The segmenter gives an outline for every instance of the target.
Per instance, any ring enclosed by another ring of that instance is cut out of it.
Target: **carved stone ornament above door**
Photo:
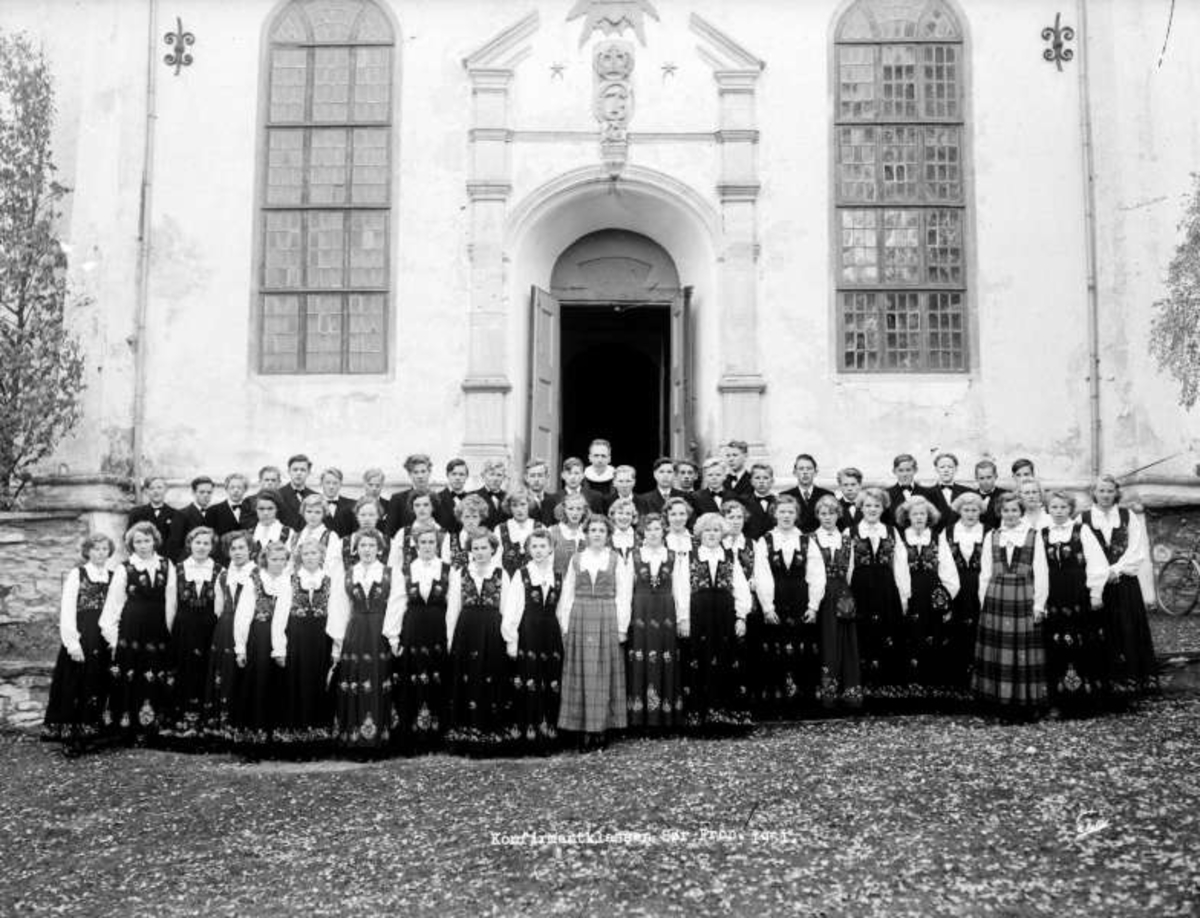
[[[627,28],[632,30],[642,44],[646,44],[644,25],[644,15],[648,15],[656,21],[660,19],[650,0],[577,0],[567,16],[567,22],[586,15],[579,45],[584,45],[594,32],[598,30],[604,35],[622,35]]]

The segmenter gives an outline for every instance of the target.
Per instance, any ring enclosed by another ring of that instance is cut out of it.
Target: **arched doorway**
[[[665,249],[644,235],[622,229],[607,229],[586,234],[561,253],[554,266],[549,297],[558,313],[557,358],[553,363],[561,370],[558,427],[558,455],[586,457],[588,443],[599,436],[612,442],[614,463],[633,465],[644,488],[656,456],[677,452],[685,439],[687,292],[681,285],[674,262]],[[543,351],[555,343],[541,342]]]

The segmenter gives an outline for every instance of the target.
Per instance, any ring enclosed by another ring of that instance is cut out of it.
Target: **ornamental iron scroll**
[[[1059,72],[1063,71],[1063,62],[1070,62],[1074,56],[1074,50],[1065,47],[1065,43],[1073,40],[1075,36],[1075,31],[1071,26],[1061,26],[1061,13],[1056,13],[1054,25],[1043,29],[1041,35],[1043,40],[1051,43],[1051,47],[1045,49],[1043,53],[1044,61],[1055,63]]]
[[[164,34],[164,43],[173,47],[173,52],[164,55],[164,62],[167,66],[175,68],[175,76],[179,75],[183,67],[193,64],[193,57],[186,49],[195,44],[195,36],[190,32],[184,31],[181,18],[177,17],[177,24],[175,32],[168,32]]]

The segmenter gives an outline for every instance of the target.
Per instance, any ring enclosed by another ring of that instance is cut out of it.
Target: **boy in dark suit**
[[[217,536],[212,556],[223,566],[229,562],[221,546],[221,537],[229,532],[242,531],[253,533],[258,520],[253,505],[246,497],[248,482],[246,477],[240,473],[233,473],[226,477],[224,485],[226,496],[225,500],[212,506],[208,519]]]
[[[196,527],[212,525],[210,504],[214,488],[214,481],[207,476],[198,476],[192,480],[191,485],[193,496],[193,503],[180,510],[173,520],[170,537],[166,550],[166,556],[169,560],[180,562],[187,557],[186,536]]]
[[[980,519],[988,528],[999,528],[999,509],[1001,500],[1007,492],[996,485],[998,477],[998,469],[996,463],[990,459],[983,459],[976,463],[974,470],[975,478],[982,505]]]
[[[525,487],[527,492],[530,518],[537,520],[541,525],[548,527],[556,523],[553,513],[556,495],[552,492],[546,490],[549,474],[547,462],[539,458],[532,458],[526,461],[524,479]]]
[[[395,493],[389,498],[385,527],[385,533],[390,540],[396,533],[412,524],[414,517],[412,510],[412,500],[416,495],[430,492],[430,481],[432,465],[432,459],[427,454],[411,454],[404,460],[404,467],[410,479],[411,487]]]
[[[280,501],[278,519],[293,532],[304,530],[305,522],[299,509],[304,499],[316,492],[306,486],[311,471],[311,461],[305,454],[298,454],[289,458],[287,465],[289,483],[280,487],[278,492]]]
[[[816,513],[816,503],[821,497],[834,495],[828,490],[815,486],[815,478],[818,468],[815,458],[811,454],[801,453],[795,458],[794,471],[798,483],[796,487],[782,492],[795,498],[798,504],[798,514],[796,525],[803,533],[812,533],[820,526]]]
[[[729,440],[722,448],[722,456],[727,466],[727,476],[725,482],[725,489],[739,497],[744,496],[752,491],[752,485],[749,472],[746,467],[749,446],[746,441],[738,440]]]
[[[895,511],[911,497],[919,495],[932,502],[933,498],[930,492],[916,483],[915,478],[918,467],[915,457],[910,454],[900,454],[893,459],[893,470],[897,483],[888,488],[887,492],[890,502],[888,508],[884,510],[880,521],[889,526],[895,526]]]
[[[656,485],[656,489],[635,495],[635,505],[640,517],[650,513],[656,513],[661,514],[667,500],[674,497],[687,497],[684,493],[673,486],[675,474],[675,465],[674,460],[668,457],[659,457],[653,465],[653,475]]]
[[[702,467],[703,486],[699,489],[685,494],[693,509],[693,520],[705,513],[722,513],[721,509],[726,499],[736,496],[725,488],[725,483],[728,469],[724,460],[716,457],[710,457],[703,462]]]
[[[581,494],[587,503],[590,513],[604,513],[603,502],[600,495],[584,486],[585,467],[582,461],[576,457],[567,457],[562,464],[561,477],[563,485],[555,496],[555,506],[561,504],[566,497],[572,494]]]
[[[861,471],[854,467],[847,467],[838,471],[837,478],[840,492],[838,498],[841,509],[841,516],[838,525],[840,529],[848,528],[856,524],[861,518],[861,514],[857,504],[857,498],[862,486],[863,475]]]
[[[485,461],[482,471],[483,486],[473,493],[482,498],[488,507],[488,516],[483,522],[484,527],[490,531],[510,517],[505,505],[506,492],[503,487],[507,476],[507,464],[504,460],[494,459]]]
[[[468,493],[465,486],[469,476],[469,467],[465,460],[456,457],[446,464],[447,487],[434,496],[434,519],[446,532],[457,533],[461,530],[461,524],[457,512],[459,506]]]
[[[935,457],[934,463],[938,478],[933,487],[929,488],[930,500],[940,513],[940,520],[937,529],[946,529],[959,518],[953,507],[953,501],[962,494],[972,489],[955,482],[959,466],[957,457],[953,453],[943,452]]]
[[[740,498],[746,509],[746,516],[743,528],[743,533],[747,539],[755,541],[775,527],[774,512],[776,498],[772,491],[774,483],[773,469],[768,463],[755,463],[750,467],[751,493]]]
[[[145,495],[149,503],[133,507],[128,515],[127,528],[131,528],[136,523],[145,521],[153,524],[159,532],[164,547],[169,541],[173,522],[177,513],[176,509],[165,502],[165,498],[168,488],[166,480],[160,476],[152,476],[144,482]]]
[[[341,470],[335,467],[330,467],[323,471],[320,478],[321,493],[326,505],[326,512],[324,522],[325,527],[343,539],[352,535],[357,528],[357,522],[355,512],[356,500],[339,495],[345,478]]]

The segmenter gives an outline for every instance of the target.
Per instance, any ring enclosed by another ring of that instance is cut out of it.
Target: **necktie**
[[[235,522],[240,522],[241,504],[231,504],[230,509],[235,519]]]

